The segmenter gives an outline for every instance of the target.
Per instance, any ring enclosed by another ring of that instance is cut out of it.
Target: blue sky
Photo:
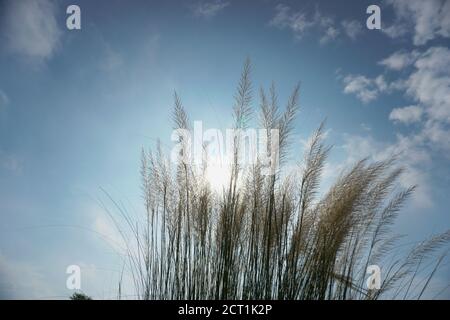
[[[301,110],[296,123],[296,139],[291,160],[300,159],[300,144],[326,117],[328,130],[327,141],[335,147],[323,177],[326,185],[347,165],[363,157],[380,160],[397,151],[407,171],[401,182],[402,186],[419,185],[417,192],[403,211],[396,230],[408,234],[408,243],[450,228],[450,171],[450,1],[444,1],[283,1],[59,1],[41,0],[37,1],[0,1],[0,297],[43,298],[61,298],[71,294],[65,287],[67,265],[76,264],[82,266],[84,291],[98,298],[115,298],[118,279],[122,265],[110,240],[118,237],[101,204],[109,205],[103,188],[135,215],[143,212],[140,190],[139,165],[141,148],[154,146],[157,138],[170,149],[172,95],[176,89],[192,119],[202,120],[206,127],[223,128],[229,126],[234,91],[244,59],[250,56],[253,66],[252,77],[255,89],[275,83],[284,102],[296,83],[301,82]],[[372,3],[381,7],[382,30],[366,29],[366,9]],[[66,9],[71,3],[81,7],[82,30],[67,30]],[[440,273],[436,286],[441,289],[449,284],[450,270],[447,264]],[[442,296],[450,297],[449,289]]]

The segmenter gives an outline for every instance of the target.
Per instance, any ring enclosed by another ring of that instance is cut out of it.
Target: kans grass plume
[[[394,159],[376,162],[362,160],[345,170],[326,193],[318,199],[320,179],[330,148],[323,143],[324,131],[323,125],[313,134],[300,166],[292,173],[283,178],[281,173],[290,146],[294,119],[298,109],[299,86],[295,87],[284,111],[279,108],[275,85],[267,92],[261,89],[257,118],[261,127],[267,129],[269,142],[271,129],[279,129],[280,170],[271,175],[264,175],[262,166],[258,161],[249,168],[241,166],[238,155],[239,143],[235,143],[230,178],[222,193],[213,191],[205,174],[207,161],[201,169],[182,163],[173,166],[158,144],[155,152],[142,152],[142,187],[146,210],[145,222],[136,223],[121,206],[117,205],[131,233],[127,235],[123,226],[111,215],[125,240],[127,261],[126,268],[132,275],[137,296],[141,299],[350,299],[421,298],[442,259],[434,255],[450,241],[450,231],[432,237],[415,246],[403,255],[394,254],[394,250],[401,237],[392,233],[391,228],[404,202],[413,192],[415,187],[398,191],[397,182],[403,171]],[[251,105],[253,92],[250,78],[251,64],[247,59],[239,82],[232,111],[235,129],[246,129],[254,113]],[[179,97],[175,92],[173,117],[174,129],[190,129],[188,117]],[[366,282],[368,265],[380,265],[382,279],[380,289],[368,289]],[[436,264],[429,273],[423,275],[426,266],[430,261]]]

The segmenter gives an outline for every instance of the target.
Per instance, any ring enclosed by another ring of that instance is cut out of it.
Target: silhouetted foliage
[[[70,296],[70,300],[92,300],[92,298],[85,294],[80,292],[76,292],[74,293]]]

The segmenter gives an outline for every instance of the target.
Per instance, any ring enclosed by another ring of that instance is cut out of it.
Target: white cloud
[[[361,34],[363,30],[362,25],[359,21],[354,20],[348,21],[350,20],[345,20],[341,23],[345,34],[351,39],[355,39]]]
[[[389,119],[395,122],[399,122],[403,123],[408,124],[414,123],[420,121],[423,113],[423,109],[417,106],[413,105],[409,106],[400,108],[394,108],[391,112],[389,116]]]
[[[374,84],[372,80],[364,76],[360,75],[348,75],[343,79],[345,86],[343,91],[347,94],[354,94],[361,100],[365,103],[367,103],[375,99],[378,95],[378,91]]]
[[[407,58],[400,58],[396,63],[384,63],[389,67],[395,66],[401,69],[400,65],[405,65],[405,59],[413,66],[408,76],[404,79],[398,81],[402,84],[395,88],[402,91],[410,98],[422,108],[412,106],[399,109],[393,109],[390,115],[390,119],[408,124],[422,120],[420,131],[417,135],[419,136],[422,142],[427,144],[430,148],[441,151],[450,156],[450,131],[449,127],[450,123],[450,49],[443,47],[432,47],[424,52],[413,51],[409,53],[403,53],[400,55],[395,53],[383,61],[396,61],[396,59],[390,59],[394,56],[409,57]]]
[[[380,160],[394,154],[398,154],[402,164],[406,167],[407,171],[400,181],[403,186],[418,185],[418,189],[414,196],[414,204],[423,208],[432,205],[432,193],[428,173],[432,167],[432,159],[439,153],[450,159],[450,49],[443,47],[432,47],[425,51],[397,52],[378,63],[393,71],[401,71],[401,78],[388,83],[382,75],[375,78],[369,78],[362,75],[349,75],[344,77],[340,76],[344,83],[344,92],[354,94],[360,99],[367,102],[377,98],[380,94],[397,90],[404,93],[405,98],[412,100],[414,104],[401,108],[394,108],[389,115],[390,120],[407,124],[416,123],[417,125],[406,135],[397,135],[395,142],[387,143],[376,141],[371,137],[349,136],[343,146],[348,155],[348,159],[354,161],[365,155],[375,160]]]
[[[386,2],[393,7],[396,16],[396,20],[393,25],[385,29],[386,34],[394,38],[402,36],[408,33],[412,30],[413,34],[413,43],[416,45],[422,45],[433,39],[440,36],[446,38],[450,37],[450,1],[444,0],[389,0]]]
[[[403,70],[407,66],[411,66],[409,73],[405,78],[400,78],[391,82],[387,82],[382,74],[375,78],[369,78],[363,75],[348,75],[344,77],[340,76],[343,80],[344,86],[344,92],[348,94],[354,94],[361,100],[366,103],[374,100],[382,93],[388,93],[394,90],[403,91],[405,95],[413,100],[415,104],[421,106],[426,116],[425,120],[441,123],[450,124],[450,49],[443,47],[432,47],[422,53],[416,50],[409,52],[397,52],[378,63],[392,70],[397,71]],[[402,116],[405,116],[405,112],[414,113],[409,119],[403,122],[413,122],[419,115],[417,108],[410,108],[402,110],[396,109],[391,115],[393,120],[401,121]]]
[[[353,94],[357,96],[363,103],[368,103],[374,100],[378,97],[380,93],[385,91],[389,89],[387,84],[383,76],[379,76],[375,78],[369,78],[362,75],[348,75],[343,78],[344,88],[344,93],[349,94]]]
[[[450,123],[450,49],[442,47],[432,47],[420,56],[414,65],[414,70],[406,81],[407,88],[406,93],[421,105],[425,106],[427,114],[434,121]]]
[[[410,66],[406,77],[387,83],[382,75],[373,79],[360,75],[356,76],[350,75],[343,77],[344,87],[344,92],[354,94],[364,102],[370,102],[377,98],[380,94],[397,90],[404,93],[405,97],[411,99],[415,105],[402,108],[394,108],[390,114],[389,119],[395,122],[400,122],[406,124],[419,123],[419,131],[415,133],[422,146],[443,152],[450,156],[450,49],[443,47],[432,47],[423,52],[417,50],[397,52],[378,63],[394,71],[405,71],[406,66]]]
[[[429,120],[425,123],[421,133],[424,140],[428,142],[435,150],[443,152],[447,159],[450,159],[450,128],[444,124],[439,122]]]
[[[194,16],[203,18],[208,19],[212,18],[229,5],[229,2],[227,2],[220,0],[216,0],[214,1],[207,1],[199,2],[195,4],[191,7],[192,13],[193,11]]]
[[[380,92],[384,92],[388,90],[389,89],[389,85],[386,81],[384,77],[385,76],[379,75],[373,80],[377,87]]]
[[[388,27],[382,27],[381,31],[387,35],[392,38],[398,38],[403,36],[407,34],[408,33],[408,29],[404,24],[398,23],[394,23],[396,24],[393,24]]]
[[[450,49],[443,47],[432,47],[424,52],[419,52],[415,50],[411,52],[397,52],[378,63],[392,70],[402,70],[407,66],[412,65],[411,73],[404,79],[400,79],[396,81],[396,85],[390,84],[389,87],[398,90],[403,90],[407,96],[411,98],[419,105],[423,106],[428,119],[440,123],[445,123],[450,124]]]
[[[406,67],[410,66],[415,62],[419,55],[418,51],[415,50],[411,52],[399,51],[394,53],[388,57],[383,60],[378,63],[388,68],[389,69],[398,71],[403,69]]]
[[[11,52],[19,55],[30,61],[40,63],[51,58],[54,54],[60,43],[61,32],[58,26],[56,15],[56,7],[53,1],[45,0],[36,1],[30,0],[25,0],[21,1],[8,1],[5,7],[5,17],[2,27],[6,41],[6,48]]]

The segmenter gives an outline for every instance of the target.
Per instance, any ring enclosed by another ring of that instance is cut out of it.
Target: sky
[[[300,113],[295,122],[295,139],[290,162],[299,161],[302,142],[326,119],[327,143],[334,146],[324,173],[324,186],[332,182],[344,168],[362,158],[381,160],[395,153],[406,170],[400,182],[402,188],[418,184],[417,190],[400,215],[395,231],[408,235],[406,243],[412,243],[450,228],[450,0],[322,1],[234,1],[230,0],[168,1],[105,1],[0,0],[0,298],[64,299],[72,293],[66,286],[66,266],[79,265],[82,271],[82,290],[95,298],[115,298],[123,264],[117,247],[120,237],[105,211],[113,207],[109,196],[133,214],[143,214],[139,170],[141,149],[154,147],[159,137],[165,150],[171,149],[171,113],[174,91],[178,92],[192,120],[201,120],[206,128],[225,128],[230,125],[234,91],[245,59],[251,58],[253,88],[268,87],[274,80],[281,101],[286,102],[293,87],[300,82]],[[450,268],[447,262],[436,278],[434,294],[444,290],[439,297],[450,298]],[[66,9],[73,3],[81,8],[81,30],[68,30]],[[381,8],[381,30],[368,30],[366,9],[373,3]],[[124,292],[133,295],[129,285]]]

